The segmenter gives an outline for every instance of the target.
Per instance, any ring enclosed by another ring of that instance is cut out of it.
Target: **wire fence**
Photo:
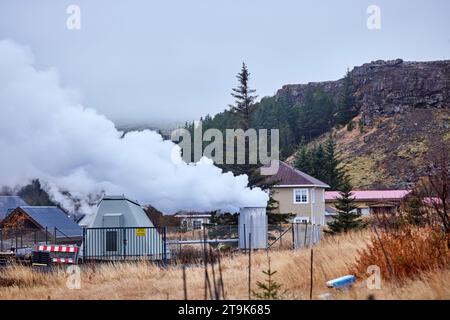
[[[2,228],[0,231],[0,252],[11,251],[15,251],[20,249],[31,248],[38,244],[64,244],[68,243],[75,244],[80,244],[82,240],[81,236],[69,236],[57,228],[34,229],[26,228]]]
[[[190,261],[197,259],[202,259],[204,245],[219,248],[221,252],[233,252],[239,250],[239,225],[221,225],[203,224],[201,228],[188,230],[176,227],[154,228],[85,228],[81,237],[77,239],[68,237],[56,228],[43,230],[31,229],[0,229],[0,252],[17,252],[33,248],[40,244],[78,244],[82,252],[80,256],[85,261],[114,260],[133,260],[142,259],[164,261],[171,259],[178,259],[182,261]],[[269,224],[267,229],[255,230],[262,233],[267,232],[267,248],[271,250],[279,250],[298,249],[311,246],[319,242],[322,236],[321,231],[321,226],[307,223],[288,223],[284,224]]]
[[[15,251],[15,250],[33,246],[34,244],[42,242],[45,243],[48,241],[48,234],[39,230],[23,229],[0,229],[0,252],[11,251]]]
[[[294,249],[298,249],[311,246],[319,242],[321,238],[321,227],[322,226],[308,223],[292,223],[293,247]]]
[[[202,229],[192,230],[187,230],[180,228],[173,227],[168,229],[167,237],[169,242],[172,253],[175,256],[185,250],[191,252],[196,249],[200,250],[203,243],[205,242],[213,246],[219,246],[224,250],[230,250],[237,249],[239,245],[239,225],[215,225],[203,224]],[[267,228],[263,228],[255,231],[263,233],[267,231],[267,247],[272,250],[278,250],[297,249],[315,244],[319,242],[322,235],[321,226],[308,223],[282,223],[278,224],[269,224]]]
[[[83,229],[83,242],[81,255],[84,262],[95,261],[141,260],[149,260],[166,261],[170,256],[170,252],[167,246],[166,228],[146,227],[117,227],[115,228],[87,228]]]

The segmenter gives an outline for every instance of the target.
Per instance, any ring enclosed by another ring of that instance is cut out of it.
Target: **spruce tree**
[[[330,185],[332,190],[338,190],[343,183],[344,177],[344,173],[340,161],[336,152],[336,146],[334,141],[331,137],[322,145],[314,145],[309,148],[303,145],[300,146],[295,155],[294,167]]]
[[[324,92],[318,89],[316,90],[308,90],[305,94],[304,102],[299,109],[298,118],[299,135],[309,141],[310,141],[324,132],[329,130],[333,125],[333,114],[336,107],[333,99]]]
[[[323,180],[324,170],[324,165],[325,155],[323,147],[320,145],[314,145],[309,147],[303,146],[300,147],[295,155],[294,167],[299,170],[308,174],[320,180]]]
[[[361,214],[354,211],[358,208],[355,204],[355,199],[352,195],[352,186],[348,178],[346,177],[340,191],[340,197],[338,198],[338,202],[335,207],[338,213],[333,217],[334,220],[328,223],[329,233],[335,234],[344,232],[345,233],[351,230],[363,228],[365,224],[361,219]]]
[[[325,151],[322,145],[320,143],[317,147],[316,145],[313,150],[314,168],[311,175],[316,178],[322,181],[326,182],[327,179],[328,169],[326,165],[326,156]]]
[[[311,171],[311,162],[310,155],[306,147],[302,145],[297,151],[295,155],[294,167],[299,170],[309,174]]]
[[[238,86],[232,89],[231,95],[235,98],[235,103],[229,106],[231,112],[234,116],[236,120],[236,129],[242,129],[244,132],[251,128],[252,119],[255,111],[255,101],[257,96],[252,94],[256,92],[256,90],[250,88],[249,84],[250,76],[247,66],[243,63],[240,71],[236,76],[239,82]],[[265,190],[270,188],[273,184],[266,182],[267,176],[260,175],[260,164],[250,164],[249,157],[250,149],[248,140],[246,137],[244,150],[245,156],[245,164],[237,164],[236,152],[237,148],[234,149],[235,157],[234,164],[227,164],[220,166],[225,170],[232,171],[235,175],[247,174],[249,181],[249,186],[253,187],[257,186]]]
[[[339,100],[337,106],[337,110],[335,114],[335,123],[339,125],[344,125],[348,123],[357,114],[355,109],[354,92],[352,80],[350,71],[347,70],[346,75],[343,80],[343,86],[339,95]]]
[[[49,195],[43,188],[39,179],[33,179],[30,184],[23,187],[18,191],[17,195],[24,199],[29,205],[36,206],[55,206],[55,203],[51,200]]]
[[[344,180],[344,173],[339,159],[336,150],[336,144],[334,140],[330,134],[330,136],[325,143],[325,167],[326,177],[324,181],[331,186],[329,187],[333,190],[339,190],[343,184]]]
[[[257,91],[249,88],[249,82],[250,74],[247,67],[245,63],[243,62],[240,73],[236,76],[240,84],[235,88],[233,88],[231,94],[235,99],[235,104],[230,106],[231,110],[236,117],[237,118],[239,127],[245,131],[250,128],[251,119],[253,114],[255,110],[255,102],[257,95],[251,95]]]
[[[268,269],[261,272],[266,276],[265,282],[257,281],[257,285],[260,290],[258,293],[252,290],[252,294],[255,298],[259,299],[268,300],[275,300],[282,299],[287,292],[287,290],[281,291],[283,286],[274,280],[273,281],[273,277],[278,271],[272,271],[270,263],[270,258],[268,258]]]

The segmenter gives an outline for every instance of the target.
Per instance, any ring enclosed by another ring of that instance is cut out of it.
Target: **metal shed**
[[[143,209],[137,201],[131,200],[123,196],[105,196],[98,205],[96,213],[91,222],[88,228],[83,229],[83,243],[81,256],[86,260],[130,260],[139,259],[162,260],[166,259],[168,255],[168,249],[166,243],[166,238],[165,229],[161,228],[156,228],[152,223]]]
[[[8,235],[13,237],[18,235],[20,236],[21,248],[23,244],[52,241],[56,243],[81,243],[82,237],[82,229],[69,217],[60,208],[53,206],[20,206],[13,210],[0,224],[2,234],[1,239],[5,241],[8,239]],[[16,243],[15,247],[17,247],[17,238]]]

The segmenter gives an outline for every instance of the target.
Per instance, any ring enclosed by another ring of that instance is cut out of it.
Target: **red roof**
[[[353,196],[356,200],[400,200],[410,192],[410,190],[355,190],[351,192]],[[325,200],[334,200],[340,197],[339,191],[326,191],[325,194]]]

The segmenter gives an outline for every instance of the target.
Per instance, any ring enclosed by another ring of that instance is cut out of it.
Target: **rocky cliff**
[[[332,130],[342,160],[355,188],[367,189],[380,188],[410,188],[424,172],[423,169],[429,154],[434,150],[430,140],[438,138],[444,143],[450,144],[450,60],[429,62],[408,62],[399,59],[391,61],[375,61],[355,68],[350,72],[354,91],[355,107],[359,112],[354,122],[363,124],[351,131],[344,127]],[[307,91],[311,89],[320,89],[337,100],[343,83],[343,79],[331,81],[294,85],[285,85],[277,93],[276,97],[283,97],[292,103],[302,103]],[[310,143],[314,144],[322,142],[328,137],[330,131]],[[294,161],[292,156],[287,161]]]
[[[450,108],[450,60],[427,62],[408,62],[398,59],[390,61],[376,61],[356,67],[350,72],[355,94],[355,105],[365,125],[371,125],[373,120],[381,116],[390,116],[414,109],[441,109]],[[310,89],[320,89],[336,99],[343,84],[343,79],[339,80],[304,84],[284,85],[277,93],[277,97],[284,97],[295,103],[302,103],[306,92]]]

